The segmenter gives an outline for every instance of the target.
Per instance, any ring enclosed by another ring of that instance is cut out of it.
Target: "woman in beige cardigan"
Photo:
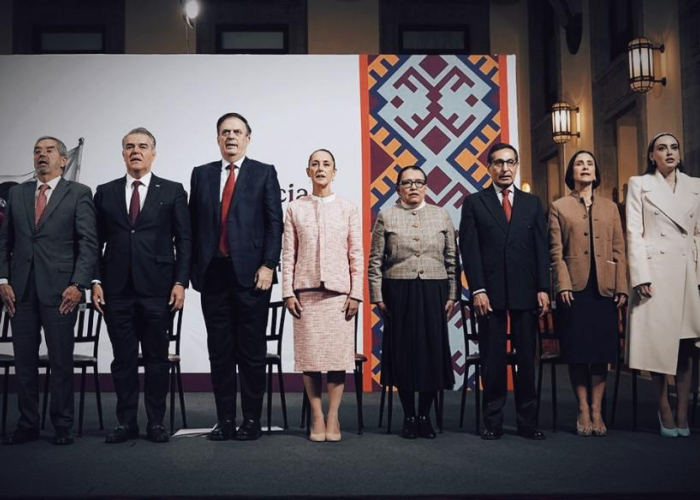
[[[426,175],[418,166],[408,166],[399,171],[397,186],[400,203],[380,212],[373,229],[368,272],[371,302],[378,306],[384,319],[381,383],[397,387],[404,413],[403,437],[408,439],[437,437],[429,419],[429,410],[438,390],[452,388],[454,379],[449,342],[447,318],[454,304],[459,298],[458,261],[454,227],[449,213],[445,209],[425,203]],[[415,406],[415,392],[419,393],[417,418]]]
[[[338,411],[344,390],[345,370],[354,370],[355,354],[355,333],[353,320],[363,295],[363,274],[364,268],[359,211],[355,205],[333,194],[332,181],[336,174],[335,159],[330,151],[321,148],[310,155],[307,169],[313,188],[312,194],[293,201],[288,208],[285,221],[282,265],[283,293],[287,309],[293,315],[295,370],[302,371],[305,389],[309,399],[311,415],[310,441],[337,441],[341,439]],[[327,372],[327,383],[329,398],[327,417],[324,422],[321,394],[321,372]]]
[[[645,175],[630,177],[626,206],[627,230],[631,284],[636,292],[631,294],[628,345],[629,364],[630,368],[651,371],[658,398],[658,414],[661,435],[665,437],[689,437],[688,414],[688,403],[691,381],[693,345],[700,337],[700,268],[698,264],[698,250],[700,246],[700,180],[683,174],[679,142],[672,133],[662,133],[653,138],[648,146],[647,169]],[[667,375],[675,375],[677,405],[675,419],[668,398]]]
[[[576,423],[577,434],[581,436],[602,436],[608,433],[600,411],[605,390],[608,363],[615,363],[618,358],[618,309],[626,304],[628,288],[624,238],[619,212],[616,203],[593,194],[600,182],[600,171],[594,155],[587,151],[579,151],[573,155],[566,170],[565,181],[572,193],[551,204],[549,220],[550,254],[553,272],[554,288],[557,298],[556,330],[559,334],[561,353],[569,368],[571,382],[578,401],[578,413]],[[592,382],[589,406],[588,382]]]

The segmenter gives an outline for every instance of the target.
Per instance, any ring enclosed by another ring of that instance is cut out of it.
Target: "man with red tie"
[[[4,222],[0,234],[0,296],[12,320],[12,336],[15,359],[16,381],[20,413],[17,429],[2,441],[9,446],[39,439],[40,427],[38,408],[38,366],[42,327],[51,366],[51,420],[55,429],[54,443],[61,446],[73,443],[71,431],[74,412],[73,387],[73,365],[74,327],[77,316],[77,305],[82,299],[84,289],[89,285],[97,257],[97,239],[94,207],[90,189],[82,184],[65,180],[61,176],[68,159],[66,145],[54,137],[43,136],[34,145],[35,179],[13,187],[9,192]]]
[[[97,213],[100,259],[92,289],[92,300],[104,314],[114,354],[111,370],[117,398],[117,416],[119,424],[106,438],[106,443],[120,443],[140,437],[137,415],[139,395],[138,360],[140,342],[145,368],[144,398],[147,417],[147,440],[158,443],[168,442],[169,436],[163,425],[168,387],[169,366],[167,328],[172,322],[172,313],[182,308],[189,279],[191,252],[191,231],[186,192],[181,184],[158,177],[150,171],[156,156],[156,139],[146,128],[135,128],[122,139],[122,153],[126,168],[126,176],[97,187],[94,201]]]
[[[217,423],[208,437],[212,441],[257,439],[261,436],[260,418],[265,387],[265,334],[271,290],[280,256],[283,219],[279,186],[275,167],[246,157],[246,151],[251,139],[251,128],[247,120],[239,113],[227,113],[217,121],[217,139],[222,159],[194,168],[191,180],[190,212],[194,237],[192,279],[193,288],[201,292],[202,309],[207,330],[212,382],[217,410]],[[236,431],[237,366],[238,364],[241,393],[241,407],[243,419],[240,428]]]
[[[484,413],[485,429],[481,437],[487,440],[500,439],[503,434],[503,411],[507,396],[507,368],[506,335],[509,322],[516,354],[517,372],[515,379],[515,394],[518,434],[529,439],[543,440],[546,435],[536,427],[536,402],[534,361],[536,336],[537,314],[544,314],[549,306],[549,256],[543,209],[538,197],[522,192],[514,186],[519,164],[517,151],[511,144],[499,143],[489,149],[487,168],[492,181],[492,186],[466,197],[463,204],[460,227],[460,247],[463,265],[472,296],[473,310],[477,315],[479,331],[479,346],[482,362]]]

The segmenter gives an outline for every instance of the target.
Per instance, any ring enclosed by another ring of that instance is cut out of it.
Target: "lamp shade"
[[[628,45],[629,82],[632,90],[636,92],[643,93],[648,92],[654,85],[656,81],[654,71],[654,56],[653,51],[660,48],[652,43],[649,39],[643,37],[632,40]]]
[[[552,130],[554,143],[566,143],[574,134],[572,133],[571,120],[571,106],[565,102],[557,102],[552,107]]]

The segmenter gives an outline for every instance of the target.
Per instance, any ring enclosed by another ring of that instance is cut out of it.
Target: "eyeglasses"
[[[507,165],[509,168],[513,168],[518,162],[516,160],[512,159],[506,160],[499,159],[491,162],[489,162],[499,168],[502,168]]]
[[[417,188],[421,188],[425,186],[427,181],[420,179],[416,180],[404,180],[399,183],[399,186],[406,188],[411,188],[409,187],[414,186]]]
[[[246,133],[246,132],[242,130],[235,130],[225,129],[220,131],[219,135],[223,137],[235,136],[240,138],[247,134]]]

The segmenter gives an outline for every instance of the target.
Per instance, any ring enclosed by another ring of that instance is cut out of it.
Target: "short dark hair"
[[[319,152],[323,152],[327,153],[331,157],[333,164],[334,170],[336,167],[336,161],[334,157],[334,156],[330,150],[322,148],[321,148],[312,152],[308,160],[308,165],[310,166],[312,159],[313,155]]]
[[[647,155],[647,168],[644,174],[654,174],[657,169],[656,164],[648,156],[653,152],[655,145],[656,141],[660,138],[665,136],[669,136],[676,140],[679,147],[679,153],[680,151],[680,142],[677,137],[673,134],[669,132],[663,132],[653,137],[648,146]],[[679,158],[679,163],[676,169],[684,173],[684,167],[682,162]]]
[[[409,165],[411,166],[406,166],[402,168],[399,172],[396,183],[396,188],[398,189],[403,176],[403,175],[406,171],[413,170],[421,172],[425,180],[427,181],[427,176],[425,172],[422,168],[417,165]]]
[[[513,151],[515,156],[515,161],[519,163],[519,157],[518,152],[515,147],[507,143],[497,143],[490,148],[487,157],[489,165],[492,162],[493,156],[498,151],[505,149],[509,149]]]
[[[137,134],[142,134],[147,136],[151,139],[153,151],[156,147],[156,139],[150,131],[143,127],[137,127],[128,132],[122,139],[122,148],[124,148],[126,138],[130,135]]]
[[[226,120],[230,118],[236,118],[240,120],[245,124],[247,131],[247,136],[250,136],[252,134],[252,130],[246,118],[240,114],[235,112],[230,112],[221,116],[217,121],[216,127],[217,131],[217,135],[219,135],[220,129],[221,124]]]
[[[592,186],[594,190],[600,185],[601,179],[601,175],[599,166],[597,160],[595,156],[592,152],[585,150],[579,150],[572,156],[568,163],[565,175],[565,183],[567,187],[572,190],[576,189],[575,188],[574,173],[574,165],[577,158],[580,154],[586,154],[590,155],[593,159],[595,168],[595,179]]]

